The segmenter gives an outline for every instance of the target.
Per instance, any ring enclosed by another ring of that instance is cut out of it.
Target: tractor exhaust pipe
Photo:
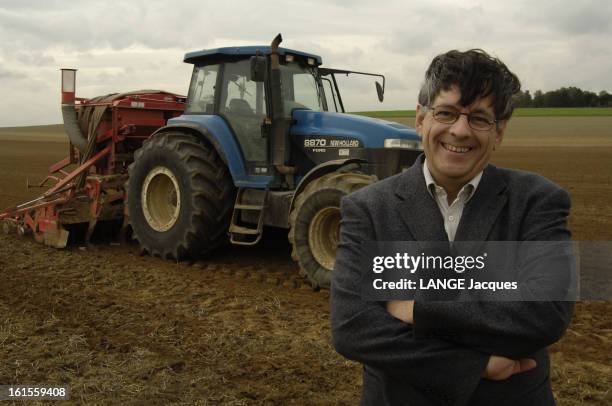
[[[70,141],[79,151],[84,152],[87,148],[88,142],[86,137],[82,132],[79,125],[75,108],[75,93],[76,69],[67,69],[63,68],[61,76],[62,80],[61,86],[62,96],[62,114],[64,125],[64,129],[70,140]]]
[[[282,96],[281,91],[281,81],[280,66],[278,50],[279,46],[282,41],[282,37],[279,33],[271,43],[270,65],[270,75],[272,107],[272,112],[271,116],[272,120],[271,136],[272,152],[272,163],[276,166],[281,166],[285,165],[287,158],[287,150],[285,128],[285,121]]]
[[[288,121],[284,114],[281,86],[281,79],[279,55],[278,50],[279,46],[282,41],[282,37],[280,33],[273,39],[271,44],[270,61],[270,76],[271,90],[272,112],[271,116],[272,120],[271,131],[271,145],[272,163],[279,173],[286,175],[288,180],[292,179],[291,175],[295,173],[295,167],[287,166],[288,154]]]

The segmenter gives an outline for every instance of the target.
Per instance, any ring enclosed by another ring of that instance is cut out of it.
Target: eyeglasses
[[[461,115],[466,115],[469,125],[473,130],[484,131],[490,130],[499,120],[492,120],[487,116],[482,113],[463,113],[456,109],[450,106],[443,106],[435,107],[431,106],[433,118],[438,122],[444,124],[452,124],[456,123]]]

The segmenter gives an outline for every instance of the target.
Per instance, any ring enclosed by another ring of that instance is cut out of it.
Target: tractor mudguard
[[[199,138],[201,138],[209,142],[214,148],[223,162],[227,165],[228,161],[220,144],[210,133],[207,129],[196,124],[188,123],[182,123],[180,124],[167,125],[156,130],[152,133],[150,137],[163,132],[171,132],[176,131],[187,132]]]
[[[311,169],[301,180],[294,192],[290,206],[289,211],[293,210],[296,197],[310,182],[328,173],[334,172],[343,166],[353,163],[364,163],[368,161],[356,158],[349,158],[347,159],[341,159],[329,161],[320,164]]]
[[[152,135],[163,132],[180,130],[189,132],[208,141],[215,149],[218,155],[227,166],[235,183],[248,177],[247,171],[241,150],[231,130],[226,122],[222,117],[215,115],[182,115],[182,116],[169,120],[168,125],[157,130]]]

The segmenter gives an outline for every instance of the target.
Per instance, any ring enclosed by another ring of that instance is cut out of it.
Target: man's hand
[[[515,360],[500,356],[491,355],[486,368],[483,374],[483,378],[491,380],[504,380],[513,375],[531,370],[537,366],[535,360],[527,358]],[[413,317],[414,301],[406,301],[395,300],[387,302],[386,310],[393,316],[409,324],[413,324]]]
[[[486,369],[483,374],[483,378],[491,380],[504,380],[515,374],[525,372],[534,368],[537,366],[535,360],[531,359],[526,359],[514,360],[500,356],[492,355],[489,359]]]
[[[393,316],[407,323],[413,324],[413,315],[414,301],[406,301],[394,300],[388,302],[386,307],[388,312]]]

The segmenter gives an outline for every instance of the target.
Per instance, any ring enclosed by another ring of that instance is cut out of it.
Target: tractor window
[[[206,66],[195,66],[193,73],[187,103],[186,111],[192,113],[199,113],[214,114],[214,99],[217,76],[219,65],[208,65]]]
[[[265,93],[263,83],[249,80],[250,76],[250,63],[248,59],[224,65],[220,112],[228,121],[236,135],[246,160],[252,162],[267,162],[267,146],[266,139],[262,137],[261,127],[266,115]]]
[[[281,66],[282,76],[283,99],[285,104],[285,111],[288,115],[294,108],[305,108],[317,111],[323,111],[324,109],[322,98],[322,89],[319,85],[315,69],[308,67],[303,67],[296,63],[290,63]]]

